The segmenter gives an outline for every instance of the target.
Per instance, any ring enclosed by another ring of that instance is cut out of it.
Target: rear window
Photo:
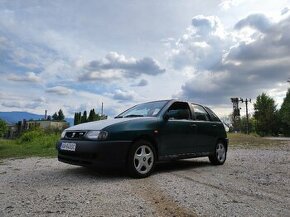
[[[193,104],[192,104],[194,111],[195,119],[201,121],[210,121],[210,119],[209,115],[203,107],[199,105]]]
[[[212,121],[216,121],[221,122],[217,115],[210,109],[207,107],[205,107],[206,110],[209,114]]]

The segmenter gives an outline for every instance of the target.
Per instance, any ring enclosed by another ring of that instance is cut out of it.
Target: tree
[[[254,113],[254,117],[256,120],[256,131],[259,135],[263,136],[268,135],[273,135],[278,134],[279,127],[278,124],[278,115],[275,102],[273,98],[264,93],[263,93],[257,97],[256,102],[255,104],[254,102],[254,108],[255,112]]]
[[[229,116],[229,117],[231,124],[232,127],[229,129],[232,133],[232,131],[235,132],[239,132],[241,130],[241,126],[240,117],[238,116],[237,115],[235,119],[234,117],[235,117],[233,113],[230,115]]]
[[[8,129],[6,122],[4,120],[0,119],[0,137],[3,137],[6,133]]]
[[[77,118],[78,113],[75,113],[74,116],[74,125],[75,125],[79,124],[76,122],[78,121]]]
[[[58,120],[58,114],[55,112],[52,116],[53,121],[54,120]]]
[[[287,136],[290,136],[290,89],[288,89],[288,91],[281,106],[281,108],[279,112],[279,114],[281,121],[281,125],[283,134]]]
[[[253,117],[249,116],[248,127],[248,132],[250,133],[255,132],[255,129],[256,121]],[[247,120],[246,116],[243,116],[241,119],[240,125],[241,129],[242,134],[243,133],[247,133]]]
[[[87,113],[88,112],[84,111],[82,116],[81,119],[81,123],[83,123],[87,122]]]
[[[81,112],[77,113],[75,113],[74,118],[74,125],[77,125],[81,123]]]
[[[89,114],[88,121],[89,122],[94,121],[96,118],[96,114],[94,109],[91,109]]]
[[[60,109],[58,112],[58,119],[59,121],[63,121],[65,118],[65,117],[62,110]]]

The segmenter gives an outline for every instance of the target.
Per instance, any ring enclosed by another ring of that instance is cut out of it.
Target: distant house
[[[46,120],[28,120],[30,121],[26,121],[24,128],[25,130],[30,129],[35,127],[39,127],[43,129],[47,129],[52,128],[61,130],[66,128],[69,127],[69,123],[64,121],[60,121]]]
[[[7,138],[14,138],[21,134],[24,131],[35,128],[35,127],[39,127],[43,129],[55,129],[62,130],[69,127],[69,123],[65,121],[44,120],[32,120],[26,121],[25,119],[21,121],[20,121],[16,124],[8,124],[8,131],[6,135]]]

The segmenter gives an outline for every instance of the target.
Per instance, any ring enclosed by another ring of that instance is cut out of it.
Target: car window
[[[201,106],[200,105],[192,104],[194,111],[195,118],[196,120],[205,121],[209,121],[210,119],[208,114],[205,109]]]
[[[115,118],[132,117],[153,117],[158,115],[158,114],[167,103],[169,101],[164,100],[162,101],[158,101],[145,103],[137,105],[129,109],[115,117]]]
[[[171,114],[175,114],[174,113],[177,115],[173,115],[169,118],[172,120],[172,119],[181,120],[181,119],[190,120],[191,118],[191,112],[188,103],[182,102],[175,102],[168,108],[167,112]]]
[[[212,121],[216,121],[221,122],[217,115],[210,109],[207,107],[205,107],[206,110],[209,114]]]

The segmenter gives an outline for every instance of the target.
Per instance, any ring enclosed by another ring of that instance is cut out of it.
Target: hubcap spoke
[[[153,165],[154,159],[153,151],[152,151],[150,147],[146,145],[141,145],[136,151],[134,157],[134,164],[135,168],[139,173],[144,174],[148,172],[149,172]]]
[[[224,161],[225,157],[225,149],[223,144],[218,144],[217,147],[216,152],[217,158],[220,162]]]

